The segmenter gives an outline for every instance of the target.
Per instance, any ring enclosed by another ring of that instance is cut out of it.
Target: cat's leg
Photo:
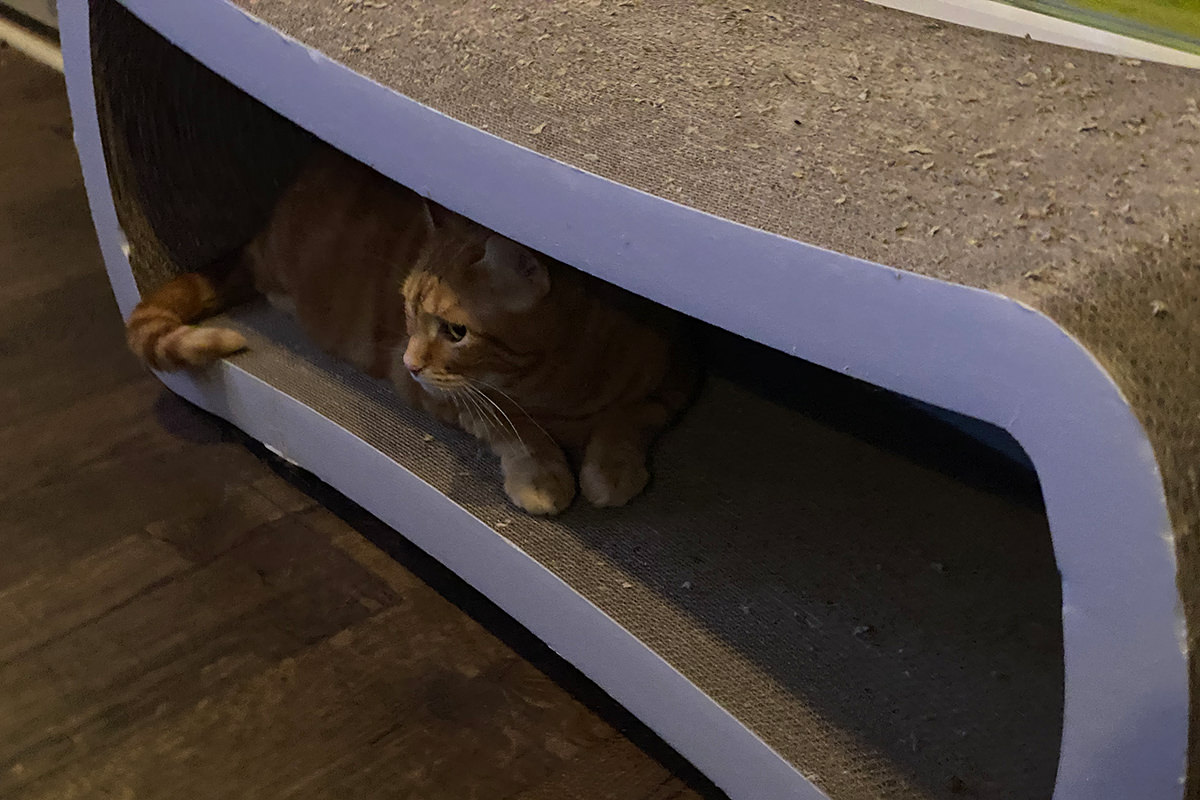
[[[421,389],[405,370],[403,376],[397,375],[394,381],[402,396],[410,402],[440,420],[459,427],[487,444],[500,459],[505,491],[511,501],[526,512],[537,515],[551,515],[564,511],[573,501],[576,491],[575,477],[560,446],[539,426],[515,409],[500,405],[488,406],[481,400],[446,394],[432,395]]]
[[[512,430],[500,431],[493,429],[488,437],[494,452],[500,457],[505,492],[514,504],[531,514],[550,515],[562,512],[571,504],[576,492],[576,479],[561,448],[539,427],[513,419]]]
[[[597,507],[623,506],[643,491],[649,480],[647,464],[649,450],[653,441],[666,426],[671,416],[667,408],[659,402],[649,401],[641,404],[612,411],[599,421],[592,433],[585,450],[579,477],[581,490],[588,501]]]

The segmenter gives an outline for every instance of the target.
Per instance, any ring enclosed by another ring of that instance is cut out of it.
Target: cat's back
[[[319,345],[370,372],[378,372],[377,351],[402,335],[404,324],[400,287],[424,244],[423,207],[421,197],[334,149],[321,147],[312,155],[279,200],[266,227],[245,249],[257,290],[277,306],[293,314]]]
[[[275,278],[294,292],[304,289],[304,279],[326,272],[322,268],[333,262],[358,274],[394,260],[392,251],[409,243],[419,249],[422,227],[418,224],[422,201],[414,192],[391,181],[357,161],[331,148],[319,147],[280,198],[266,227],[249,247],[256,269],[261,269],[268,280]]]

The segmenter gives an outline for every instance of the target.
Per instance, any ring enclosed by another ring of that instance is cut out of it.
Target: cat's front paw
[[[576,492],[575,478],[565,463],[556,462],[544,463],[528,459],[504,464],[505,491],[512,502],[526,512],[536,515],[553,515],[563,511],[571,504]]]
[[[643,491],[649,480],[649,473],[646,467],[644,454],[631,447],[599,448],[593,446],[587,450],[580,472],[580,486],[585,497],[591,504],[600,507],[614,507],[623,506]]]

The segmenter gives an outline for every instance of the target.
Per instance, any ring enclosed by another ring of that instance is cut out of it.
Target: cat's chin
[[[463,391],[467,385],[466,380],[446,380],[448,379],[434,380],[417,378],[416,381],[420,388],[428,394],[433,396],[444,397],[454,395]]]

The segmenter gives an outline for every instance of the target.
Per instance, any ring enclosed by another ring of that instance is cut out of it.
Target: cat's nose
[[[412,376],[416,377],[425,369],[424,365],[415,362],[406,355],[403,360],[405,366]]]

